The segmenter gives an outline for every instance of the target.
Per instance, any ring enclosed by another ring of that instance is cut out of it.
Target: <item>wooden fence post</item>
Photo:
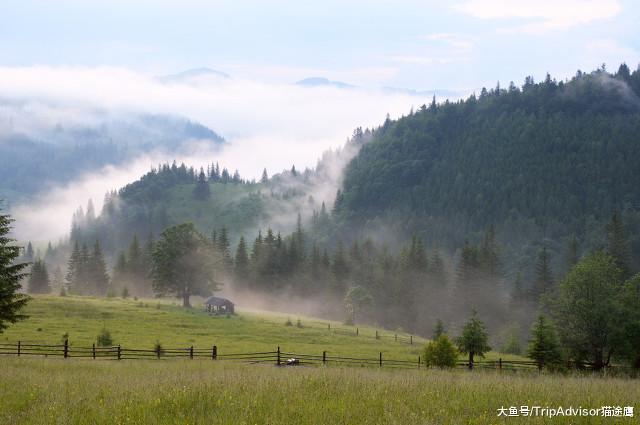
[[[502,358],[499,358],[499,362],[498,363],[500,372],[502,369]]]
[[[360,335],[359,334],[359,329],[357,326],[356,331],[356,336]]]
[[[161,348],[159,344],[157,344],[156,347],[156,353],[157,359],[160,359],[161,353]]]
[[[331,326],[329,322],[328,324],[328,330],[330,331],[331,330]]]
[[[382,367],[383,363],[382,352],[380,352],[379,355],[379,366]]]
[[[421,364],[421,358],[422,357],[418,356],[418,369],[420,368]]]
[[[96,347],[94,342],[92,345],[92,356],[94,360],[96,357]]]
[[[117,347],[117,359],[120,360],[121,360],[121,347],[119,344]]]
[[[214,345],[212,348],[212,360],[216,360],[217,358],[217,346]]]
[[[323,365],[326,365],[326,351],[323,351],[322,357],[322,361]]]
[[[64,358],[67,358],[68,356],[68,339],[65,339],[64,343],[63,354]]]
[[[281,351],[280,353],[280,348],[278,345],[277,350],[277,365],[280,366],[281,362],[281,356],[280,358]]]
[[[410,337],[410,344],[413,345],[413,338],[411,334]]]
[[[17,348],[17,356],[20,356],[21,354],[21,341],[18,341]]]
[[[378,339],[379,339],[378,331],[376,329],[375,334],[375,338]]]
[[[395,334],[395,342],[397,342],[397,334]]]
[[[193,359],[194,349],[192,345],[190,348],[189,356],[190,354],[190,359]]]

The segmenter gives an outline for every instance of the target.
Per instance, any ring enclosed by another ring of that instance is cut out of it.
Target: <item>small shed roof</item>
[[[234,303],[227,299],[213,296],[207,298],[204,302],[205,305],[212,305],[217,306],[230,305],[228,304],[234,305],[232,304]]]

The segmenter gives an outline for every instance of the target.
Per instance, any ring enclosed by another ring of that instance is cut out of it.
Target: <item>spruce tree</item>
[[[470,319],[464,326],[461,334],[456,341],[460,352],[464,353],[468,353],[469,359],[468,367],[472,370],[475,355],[484,356],[484,353],[491,350],[491,348],[488,343],[488,334],[484,323],[477,317],[477,314],[474,310]]]
[[[572,235],[571,239],[569,241],[567,249],[566,263],[567,267],[567,271],[571,269],[574,265],[578,263],[579,259],[579,252],[578,242],[576,236]]]
[[[543,315],[539,315],[531,331],[532,337],[527,352],[527,356],[532,359],[537,363],[539,369],[542,370],[545,366],[559,363],[561,359],[561,355],[554,328]]]
[[[29,293],[36,294],[47,294],[51,292],[51,287],[48,272],[46,267],[46,263],[41,259],[37,258],[34,262],[32,266],[30,275],[28,283],[28,289]]]
[[[234,261],[235,273],[236,277],[243,283],[245,283],[249,275],[249,259],[245,240],[243,235],[241,236],[237,247]]]
[[[99,240],[96,240],[93,248],[93,252],[91,253],[88,265],[88,280],[91,286],[93,294],[102,296],[106,295],[109,285],[109,277],[107,273],[106,266]]]
[[[553,279],[550,262],[550,257],[545,245],[539,253],[535,268],[535,275],[536,279],[533,288],[533,297],[534,301],[540,301],[542,296],[550,291],[553,286]]]
[[[67,270],[65,278],[66,287],[70,293],[74,293],[76,294],[80,293],[80,272],[82,267],[81,262],[81,254],[78,242],[75,241],[73,249],[67,264]]]
[[[8,215],[0,213],[0,334],[6,329],[10,323],[15,323],[20,320],[24,320],[27,316],[21,313],[21,311],[29,300],[27,295],[20,293],[20,281],[28,275],[23,271],[28,267],[28,263],[15,263],[20,256],[21,248],[12,244],[15,241],[8,236],[13,219]]]
[[[201,167],[196,183],[193,193],[194,197],[198,200],[205,200],[210,198],[211,194],[209,184],[207,180],[206,176],[202,167]]]
[[[265,184],[268,183],[269,178],[267,172],[266,168],[264,168],[263,171],[261,179],[261,183]]]

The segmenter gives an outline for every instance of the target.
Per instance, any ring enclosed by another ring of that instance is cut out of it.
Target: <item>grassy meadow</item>
[[[0,342],[13,343],[17,341],[54,344],[61,343],[63,335],[67,333],[71,346],[91,346],[104,326],[109,330],[115,343],[127,348],[152,348],[157,340],[166,348],[190,347],[207,348],[217,344],[219,353],[274,351],[278,345],[284,351],[311,354],[320,354],[326,350],[330,355],[361,356],[377,358],[379,351],[390,358],[405,360],[417,360],[425,340],[414,336],[414,345],[393,341],[394,331],[378,330],[387,337],[375,340],[376,327],[359,327],[360,336],[339,334],[328,331],[328,323],[332,328],[349,329],[355,333],[355,328],[335,322],[302,316],[260,311],[239,310],[237,315],[228,316],[211,316],[203,311],[196,301],[193,309],[185,309],[172,300],[145,299],[141,300],[114,298],[35,296],[24,311],[30,318],[11,326],[0,337]],[[284,326],[288,318],[294,326]],[[409,338],[406,334],[398,333],[398,337]],[[303,327],[295,326],[299,318]]]
[[[0,360],[0,424],[421,424],[470,424],[537,423],[595,424],[634,423],[635,418],[505,418],[497,416],[497,408],[515,406],[570,407],[633,406],[640,396],[637,380],[586,375],[566,376],[527,372],[410,370],[351,367],[278,367],[270,364],[254,365],[201,359],[143,360],[98,360],[2,356]],[[168,300],[133,300],[74,297],[36,296],[26,310],[30,318],[11,327],[0,336],[0,342],[24,341],[59,343],[66,332],[73,346],[90,346],[104,325],[111,331],[115,343],[134,348],[151,348],[158,339],[166,347],[209,347],[216,343],[220,353],[271,350],[280,345],[283,350],[318,354],[326,349],[331,355],[376,357],[381,350],[387,358],[414,360],[420,355],[424,340],[417,339],[414,345],[395,342],[391,338],[375,339],[375,328],[360,326],[360,336],[336,334],[327,330],[327,321],[293,315],[243,310],[231,317],[211,317],[197,308],[186,310]],[[508,357],[497,353],[489,353],[489,358]],[[288,316],[294,326],[284,326]],[[295,327],[298,317],[304,327]],[[346,327],[334,321],[332,327]]]
[[[334,424],[500,424],[505,423],[632,424],[636,418],[506,418],[497,416],[497,409],[503,406],[599,407],[634,405],[640,396],[640,387],[635,380],[614,378],[556,376],[512,373],[423,370],[419,371],[328,367],[278,367],[271,365],[248,365],[200,360],[148,361],[90,361],[32,358],[5,358],[0,369],[0,424]]]

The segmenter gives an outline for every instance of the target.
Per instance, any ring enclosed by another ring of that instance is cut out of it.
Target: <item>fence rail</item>
[[[379,352],[377,357],[357,357],[330,355],[327,351],[315,354],[281,351],[279,346],[275,351],[247,352],[234,352],[228,353],[220,352],[216,345],[206,348],[185,347],[171,348],[156,347],[151,349],[137,348],[127,348],[120,345],[107,347],[99,347],[94,344],[90,347],[76,346],[71,345],[66,339],[63,344],[36,344],[19,341],[15,343],[0,343],[0,356],[33,356],[111,360],[165,360],[178,358],[199,359],[208,359],[216,361],[233,361],[253,364],[270,363],[277,365],[307,365],[311,366],[326,365],[334,365],[415,369],[427,369],[420,356],[413,360],[386,358],[383,353]],[[508,361],[499,359],[495,361],[475,361],[471,367],[483,369],[512,370],[537,370],[537,363],[530,361]],[[456,367],[468,368],[470,364],[466,361],[458,361]]]

